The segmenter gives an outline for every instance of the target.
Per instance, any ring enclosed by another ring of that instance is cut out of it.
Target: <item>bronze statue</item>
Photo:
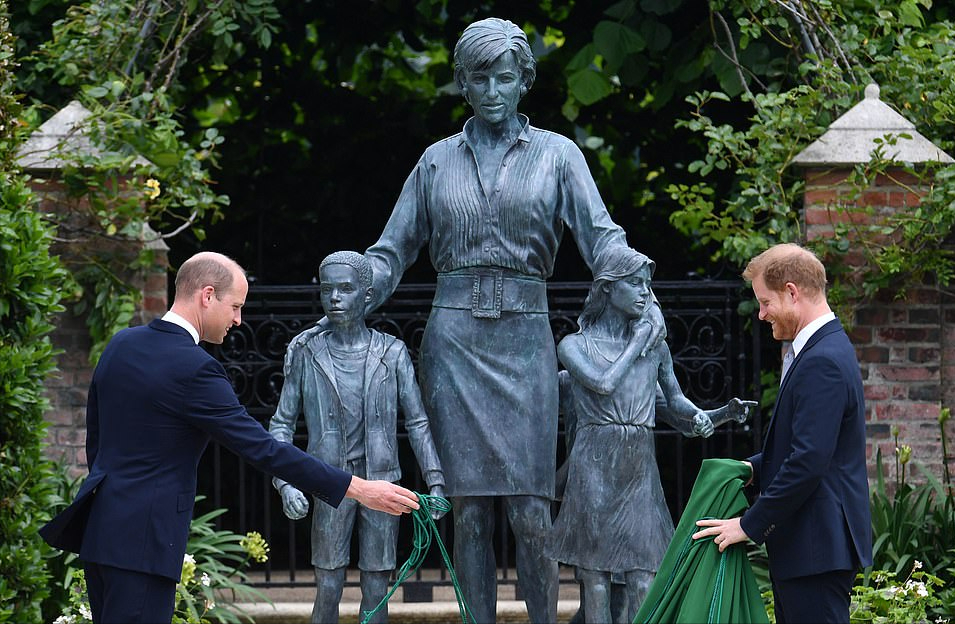
[[[398,482],[400,475],[396,431],[399,406],[419,466],[432,495],[443,496],[444,478],[408,352],[402,340],[365,327],[365,308],[372,295],[372,267],[360,253],[344,251],[330,254],[320,264],[320,293],[327,329],[297,341],[298,348],[288,350],[285,362],[285,380],[277,408],[268,428],[274,437],[291,444],[299,415],[303,413],[308,431],[308,453],[360,477]],[[311,621],[324,624],[337,623],[353,529],[358,531],[360,582],[362,595],[361,612],[372,611],[388,592],[391,573],[396,568],[396,545],[399,517],[375,511],[346,499],[338,509],[316,504],[313,509],[311,546],[317,589]],[[272,481],[282,496],[284,513],[291,519],[301,519],[309,509],[304,494],[278,477]],[[374,622],[387,622],[387,605],[375,615]]]
[[[653,429],[657,417],[687,436],[711,436],[715,426],[730,420],[744,422],[757,403],[733,398],[725,407],[703,411],[684,396],[675,376],[669,347],[663,342],[647,350],[651,329],[647,314],[654,307],[650,287],[654,263],[644,255],[629,248],[612,248],[602,255],[595,268],[594,281],[579,320],[580,330],[563,338],[558,346],[558,357],[567,370],[566,401],[574,421],[573,440],[568,457],[563,501],[545,550],[551,558],[576,566],[581,585],[584,622],[631,622],[643,600],[674,532],[657,468]],[[656,408],[658,391],[662,391],[664,409]]]
[[[518,584],[532,622],[552,623],[556,620],[557,564],[542,553],[551,524],[558,425],[558,390],[556,348],[549,323],[545,280],[552,275],[556,253],[565,231],[569,230],[586,265],[592,266],[597,255],[609,247],[627,247],[626,232],[611,220],[580,148],[569,138],[533,127],[516,108],[535,80],[536,63],[524,31],[509,21],[489,17],[466,27],[454,48],[454,81],[474,111],[461,132],[427,147],[408,177],[380,238],[364,253],[374,268],[373,310],[393,293],[402,276],[425,247],[438,274],[436,292],[419,353],[420,384],[454,511],[454,564],[467,601],[478,623],[496,620],[496,565],[492,540],[495,527],[494,501],[501,500],[516,540]],[[658,305],[647,311],[652,324],[651,346],[662,340],[666,330]]]
[[[365,252],[375,269],[375,304],[392,294],[405,270],[426,246],[437,275],[437,288],[419,355],[421,385],[453,504],[455,566],[468,602],[478,622],[494,622],[496,611],[496,563],[493,555],[494,499],[500,496],[516,539],[518,583],[532,621],[550,623],[556,621],[557,565],[543,554],[543,544],[551,525],[550,501],[554,494],[558,410],[557,361],[547,311],[545,280],[551,275],[558,247],[565,229],[569,229],[587,266],[608,246],[627,246],[625,232],[610,219],[580,148],[569,138],[533,127],[516,109],[534,82],[537,66],[524,31],[509,21],[489,17],[466,27],[454,50],[455,82],[474,112],[462,131],[427,148],[410,174],[379,240]],[[659,341],[664,331],[662,316],[656,309],[653,342]]]

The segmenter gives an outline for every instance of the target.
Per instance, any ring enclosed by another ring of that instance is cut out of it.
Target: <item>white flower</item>
[[[74,624],[75,616],[71,615],[61,615],[53,621],[53,624]]]
[[[916,593],[919,597],[923,597],[923,598],[928,596],[928,592],[926,588],[924,583],[916,583]]]
[[[207,600],[206,605],[206,610],[211,610],[215,608],[216,607],[215,602],[211,600]]]
[[[188,553],[184,553],[184,563],[189,563],[194,564],[195,562],[195,557]]]
[[[203,586],[209,587],[211,584],[211,579],[208,574],[208,573],[203,572],[201,577],[200,582]]]
[[[87,604],[83,603],[79,605],[79,610],[81,617],[88,620],[92,620],[92,616],[90,608]]]
[[[917,570],[922,568],[923,566],[922,562],[915,560],[913,566],[913,570]]]

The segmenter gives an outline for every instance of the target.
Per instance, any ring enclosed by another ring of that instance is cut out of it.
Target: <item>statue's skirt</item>
[[[447,496],[537,495],[552,498],[554,493],[558,414],[558,395],[556,350],[547,314],[502,311],[499,318],[475,318],[471,310],[433,307],[422,340],[419,362],[420,383],[435,442],[445,475]]]

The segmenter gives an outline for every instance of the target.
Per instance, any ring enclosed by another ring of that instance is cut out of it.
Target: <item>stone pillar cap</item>
[[[865,97],[832,123],[824,134],[792,159],[794,164],[804,166],[821,166],[842,165],[849,166],[870,161],[874,150],[881,145],[885,158],[902,163],[917,164],[932,162],[947,164],[955,160],[918,132],[913,124],[879,99],[880,90],[877,84],[868,84],[865,89]],[[884,142],[884,137],[889,134],[897,139],[893,146]],[[912,138],[903,138],[900,134],[906,134]],[[875,140],[883,140],[881,144]]]
[[[17,164],[23,169],[28,171],[47,172],[61,169],[68,163],[63,155],[88,155],[97,156],[102,153],[89,139],[87,125],[91,112],[74,99],[39,127],[18,150]],[[150,165],[149,161],[140,156],[136,156],[134,163],[138,165]]]

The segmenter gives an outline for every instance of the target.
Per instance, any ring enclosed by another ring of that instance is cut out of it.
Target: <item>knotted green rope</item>
[[[420,567],[433,541],[437,543],[454,588],[462,623],[467,624],[475,621],[465,601],[448,553],[439,536],[437,526],[431,514],[435,510],[446,513],[451,510],[450,502],[442,497],[417,493],[419,508],[411,512],[414,525],[412,553],[398,571],[394,585],[378,605],[371,611],[365,611],[362,624],[367,624],[372,617],[382,609],[401,584]]]

